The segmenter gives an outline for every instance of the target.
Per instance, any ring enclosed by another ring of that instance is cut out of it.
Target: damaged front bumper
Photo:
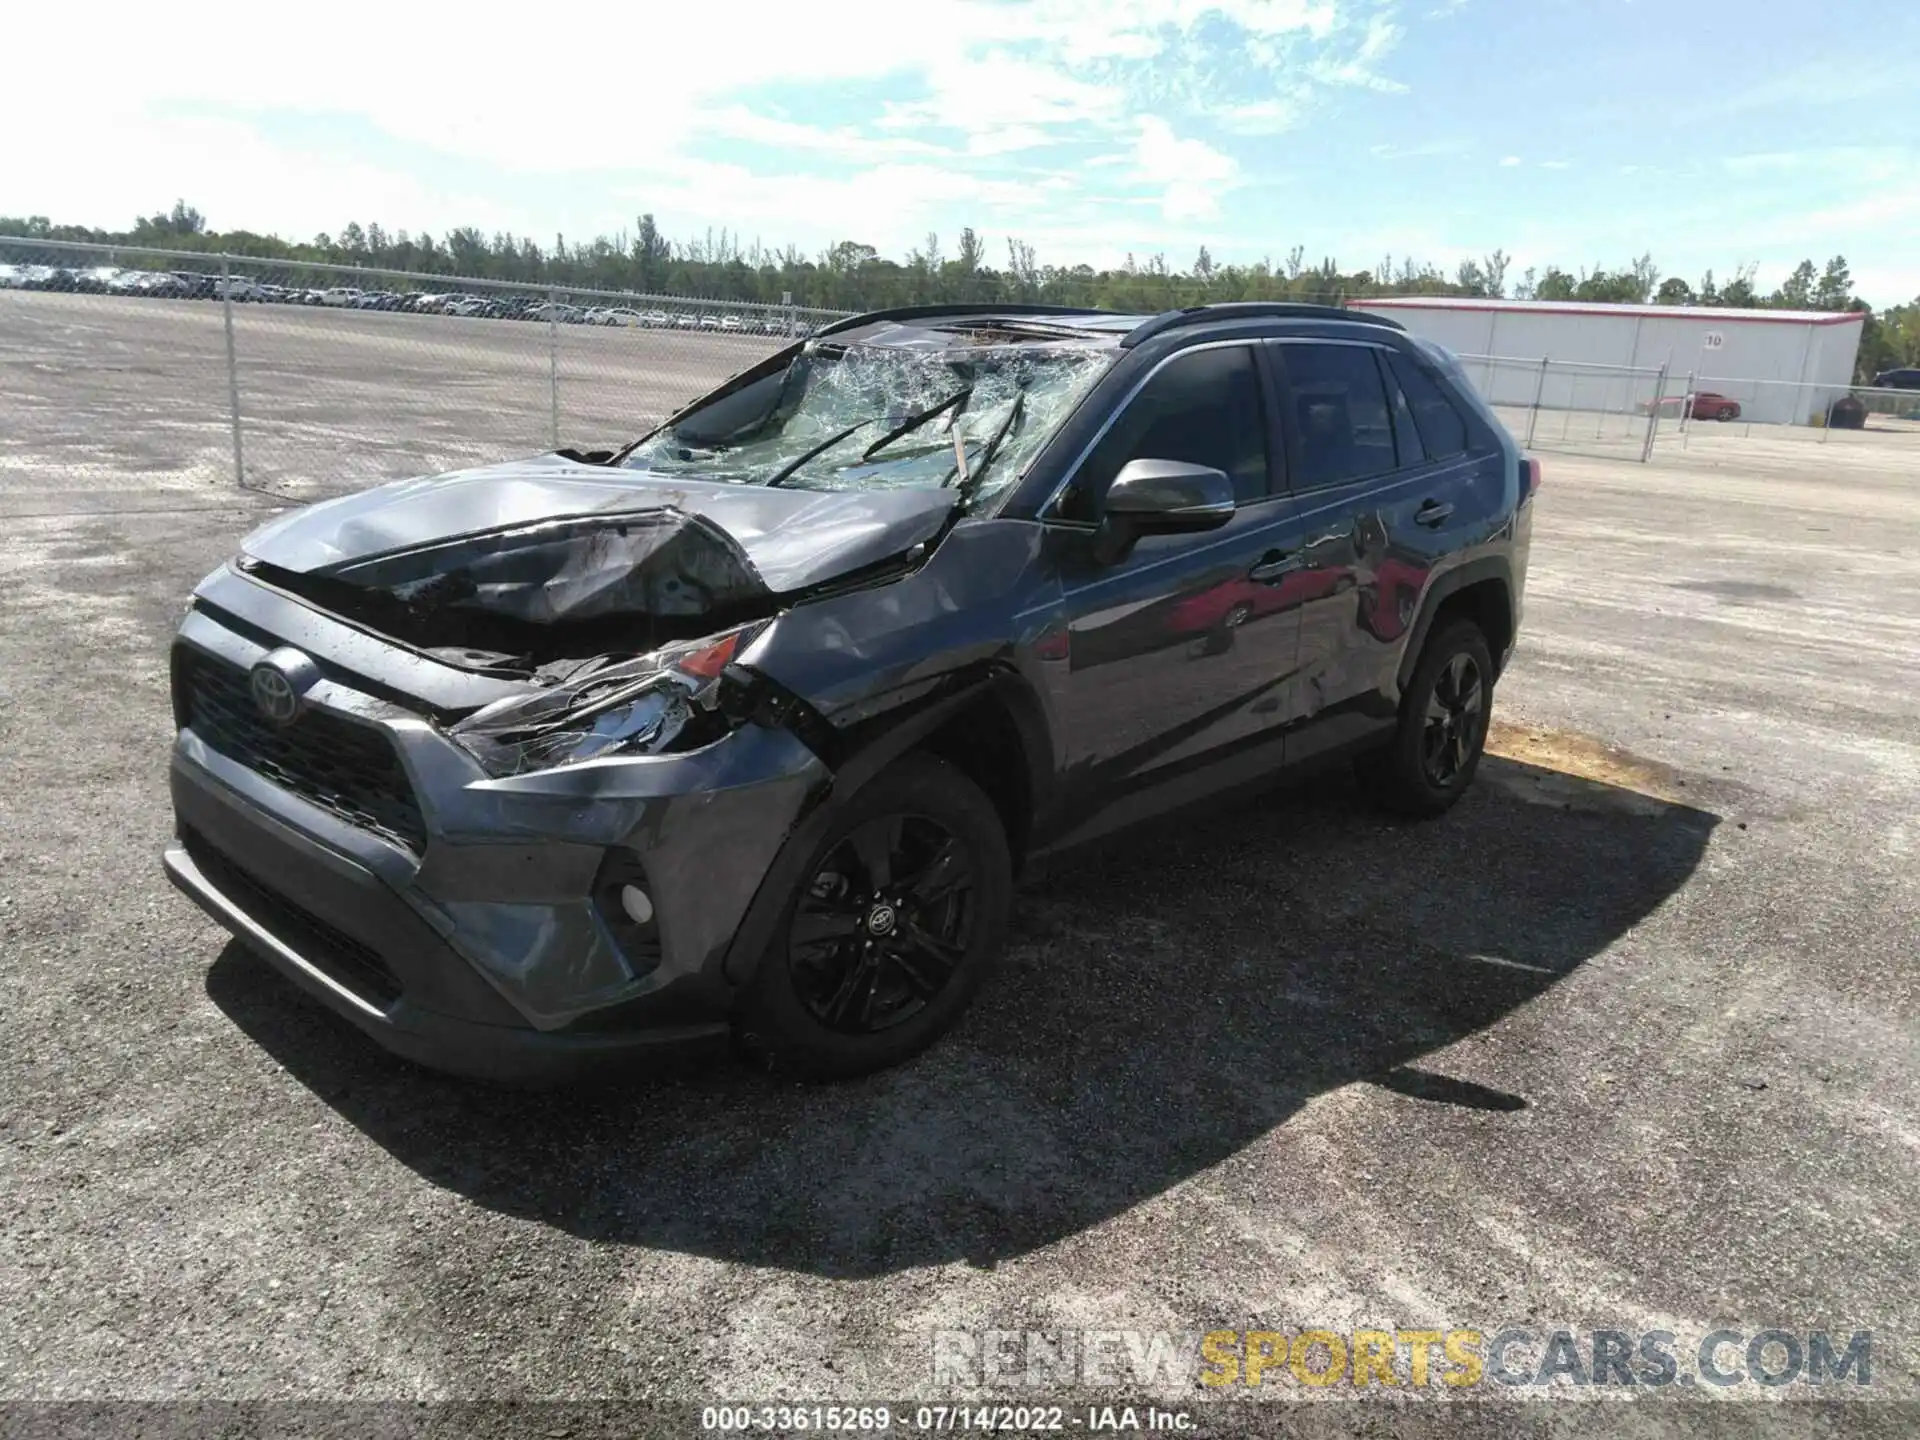
[[[170,770],[178,836],[165,857],[168,875],[210,914],[302,987],[391,1049],[431,1067],[502,1080],[557,1079],[629,1054],[723,1037],[739,969],[735,940],[791,830],[829,783],[826,767],[790,730],[750,722],[688,753],[597,760],[497,780],[421,713],[485,703],[501,684],[373,642],[366,634],[229,571],[206,582],[176,641],[174,679],[180,727]],[[320,675],[302,694],[305,714],[273,728],[249,706],[248,675],[283,640],[315,659]]]

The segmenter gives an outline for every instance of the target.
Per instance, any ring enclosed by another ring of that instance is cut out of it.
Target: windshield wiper
[[[956,406],[964,408],[973,391],[973,386],[969,384],[934,406],[913,416],[871,444],[861,455],[861,463],[871,460],[874,455],[895,441]]]
[[[979,463],[964,474],[958,465],[947,483],[956,477],[960,482],[957,488],[963,500],[977,487],[1005,439],[1024,413],[1026,390],[1017,391],[1007,417],[990,438],[982,453]]]
[[[824,452],[848,438],[859,430],[876,422],[872,418],[857,422],[806,451],[784,467],[766,482],[767,487],[780,487],[800,469]]]

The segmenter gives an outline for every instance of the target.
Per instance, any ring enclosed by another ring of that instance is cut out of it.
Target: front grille
[[[384,1008],[401,996],[401,983],[377,951],[344,933],[276,891],[228,859],[190,827],[182,832],[182,843],[205,878],[259,924],[310,963],[353,992]]]
[[[274,726],[256,709],[244,670],[184,646],[175,649],[175,686],[181,722],[211,748],[344,821],[418,854],[426,847],[426,831],[419,804],[395,750],[381,731],[311,708],[285,728]]]

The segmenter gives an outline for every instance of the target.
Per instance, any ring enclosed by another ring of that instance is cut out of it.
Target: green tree
[[[1536,284],[1534,298],[1544,301],[1565,301],[1574,299],[1577,282],[1573,276],[1555,266],[1550,266]]]
[[[1814,309],[1834,311],[1847,309],[1851,298],[1851,273],[1844,256],[1835,256],[1827,262],[1811,298]]]
[[[1782,308],[1803,310],[1812,308],[1816,274],[1812,261],[1808,259],[1800,262],[1782,285],[1774,294],[1773,302]]]

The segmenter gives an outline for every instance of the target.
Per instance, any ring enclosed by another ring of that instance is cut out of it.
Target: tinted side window
[[[1238,346],[1195,351],[1177,356],[1157,371],[1124,409],[1081,466],[1059,502],[1062,517],[1093,521],[1110,481],[1129,460],[1144,458],[1183,461],[1221,469],[1233,479],[1236,499],[1245,505],[1268,495],[1268,455],[1259,376],[1250,347]]]
[[[1311,488],[1389,472],[1396,468],[1396,453],[1386,390],[1372,347],[1297,342],[1280,346],[1288,377],[1294,424],[1301,444],[1301,470],[1294,480],[1295,488]]]
[[[1442,459],[1463,453],[1469,448],[1469,433],[1466,421],[1438,383],[1418,364],[1402,354],[1388,352],[1389,366],[1412,411],[1427,458]]]

